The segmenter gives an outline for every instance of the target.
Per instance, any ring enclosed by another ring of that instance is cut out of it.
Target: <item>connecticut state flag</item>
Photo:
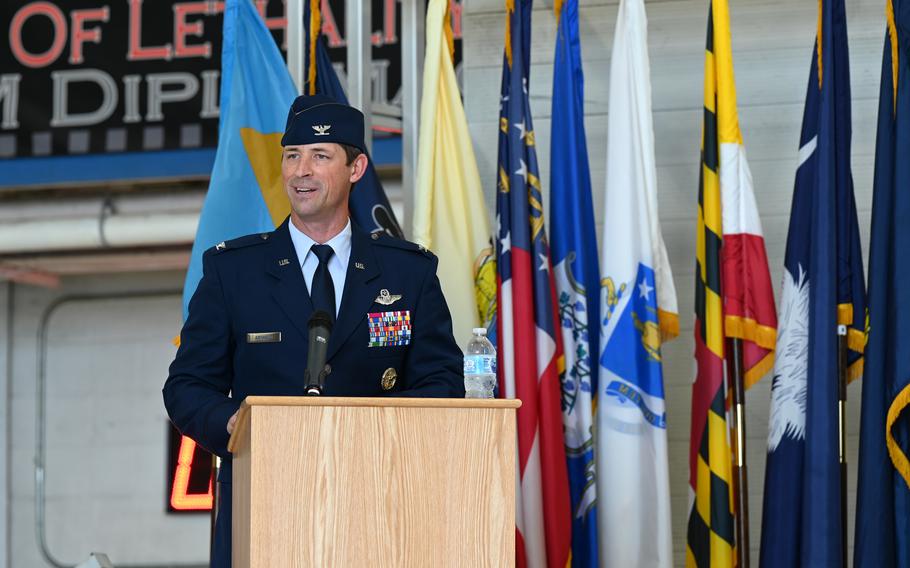
[[[281,139],[289,106],[296,96],[296,91],[278,47],[252,2],[245,0],[227,0],[224,15],[219,140],[209,187],[202,210],[184,288],[183,305],[185,318],[190,300],[202,275],[202,255],[209,248],[222,241],[253,233],[271,231],[286,218],[290,210],[281,175]]]
[[[577,568],[598,567],[598,545],[593,405],[597,381],[597,360],[599,332],[599,276],[593,202],[584,123],[584,85],[579,28],[578,0],[555,2],[558,20],[553,83],[552,118],[551,142],[550,202],[553,270],[558,299],[559,323],[566,361],[562,384],[562,407],[572,512],[572,567]]]

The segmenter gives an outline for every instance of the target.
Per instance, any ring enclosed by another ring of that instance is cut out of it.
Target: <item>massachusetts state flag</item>
[[[578,26],[578,0],[568,0],[564,3],[556,2],[558,24],[553,83],[552,118],[551,143],[550,201],[553,267],[558,298],[559,322],[566,360],[562,386],[562,407],[572,512],[572,567],[598,567],[598,545],[595,458],[593,427],[593,402],[597,379],[597,357],[599,341],[599,277],[596,236],[584,122],[584,82]]]
[[[226,0],[224,16],[219,133],[218,147],[208,190],[202,210],[184,288],[183,303],[186,318],[189,302],[202,276],[202,253],[222,241],[253,233],[271,231],[291,212],[281,175],[281,140],[289,106],[297,94],[279,50],[252,2],[245,0]]]
[[[841,512],[842,461],[839,456],[838,350],[839,332],[846,336],[848,374],[861,375],[865,320],[865,294],[862,261],[850,163],[851,114],[846,19],[843,0],[821,0],[816,43],[811,52],[811,62],[786,250],[774,379],[772,386],[767,465],[765,479],[760,562],[764,567],[841,566],[847,562],[843,555],[844,519]]]
[[[698,207],[695,328],[697,373],[693,389],[689,463],[691,498],[687,530],[687,566],[733,566],[736,546],[732,483],[733,468],[727,407],[728,391],[724,375],[726,362],[732,355],[725,349],[728,338],[741,340],[745,387],[753,384],[773,365],[777,323],[763,236],[738,119],[727,0],[712,0],[709,11],[705,66],[704,121]]]
[[[608,122],[607,174],[602,259],[603,273],[601,334],[604,347],[600,355],[597,421],[598,518],[603,566],[643,566],[671,568],[673,561],[672,550],[666,407],[662,368],[661,342],[679,334],[677,300],[670,267],[659,224],[649,61],[647,47],[647,20],[643,0],[620,0],[611,64]]]
[[[497,334],[500,392],[509,398],[521,398],[522,405],[518,412],[518,493],[516,507],[517,544],[516,553],[518,566],[544,566],[564,568],[570,559],[571,518],[562,424],[560,375],[564,370],[564,365],[550,252],[545,233],[542,195],[528,95],[531,7],[531,0],[507,0],[506,38],[501,93],[497,186]]]
[[[869,326],[862,386],[862,407],[854,550],[854,567],[910,568],[910,419],[910,294],[910,264],[904,259],[910,247],[910,224],[906,221],[910,208],[910,100],[910,61],[906,56],[908,39],[904,30],[910,29],[910,4],[905,0],[890,0],[887,5],[887,30],[884,48],[877,134],[869,270]]]

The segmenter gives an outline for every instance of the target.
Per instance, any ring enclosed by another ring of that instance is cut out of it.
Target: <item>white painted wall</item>
[[[157,298],[69,302],[54,311],[49,321],[47,371],[47,546],[55,559],[71,565],[85,560],[91,551],[107,552],[114,564],[201,564],[208,561],[209,524],[207,515],[166,515],[166,418],[160,391],[176,348],[170,341],[179,331],[181,320],[180,295]],[[4,420],[8,413],[12,426],[11,445],[0,459],[11,461],[11,500],[8,510],[11,535],[9,566],[45,566],[36,540],[34,494],[37,338],[40,319],[51,303],[63,296],[149,290],[180,290],[184,279],[182,273],[168,273],[66,278],[58,291],[16,285],[14,313],[4,313],[5,303],[0,302],[0,345],[6,345],[6,317],[14,318],[11,395],[5,402]]]
[[[668,410],[675,564],[684,565],[686,533],[691,384],[695,371],[692,334],[694,315],[695,220],[703,98],[703,69],[708,4],[706,0],[667,0],[647,2],[661,221],[680,303],[681,337],[663,347]],[[778,298],[804,100],[816,28],[817,4],[814,0],[735,0],[730,2],[732,43],[738,91],[739,115],[765,235],[767,251]],[[464,100],[479,167],[491,212],[494,206],[496,147],[505,14],[501,0],[470,0],[464,3]],[[853,168],[863,245],[868,243],[876,113],[884,29],[884,2],[855,0],[847,3],[853,102]],[[586,124],[598,233],[602,231],[609,67],[618,0],[581,1],[580,28],[584,64]],[[530,94],[544,197],[548,200],[551,98],[556,23],[551,0],[537,2],[533,13]],[[758,562],[770,381],[767,377],[747,394],[748,452],[752,562]],[[858,382],[849,389],[848,424],[850,551],[852,556],[852,523],[855,498],[860,386]]]

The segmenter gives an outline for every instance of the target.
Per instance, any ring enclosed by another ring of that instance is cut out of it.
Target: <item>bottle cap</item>
[[[486,328],[480,327],[476,327],[472,329],[472,333],[482,335],[486,335],[487,331]]]

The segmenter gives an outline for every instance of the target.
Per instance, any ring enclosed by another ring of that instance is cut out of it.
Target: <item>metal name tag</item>
[[[247,333],[247,343],[268,343],[281,342],[281,332],[260,332],[256,333]]]

